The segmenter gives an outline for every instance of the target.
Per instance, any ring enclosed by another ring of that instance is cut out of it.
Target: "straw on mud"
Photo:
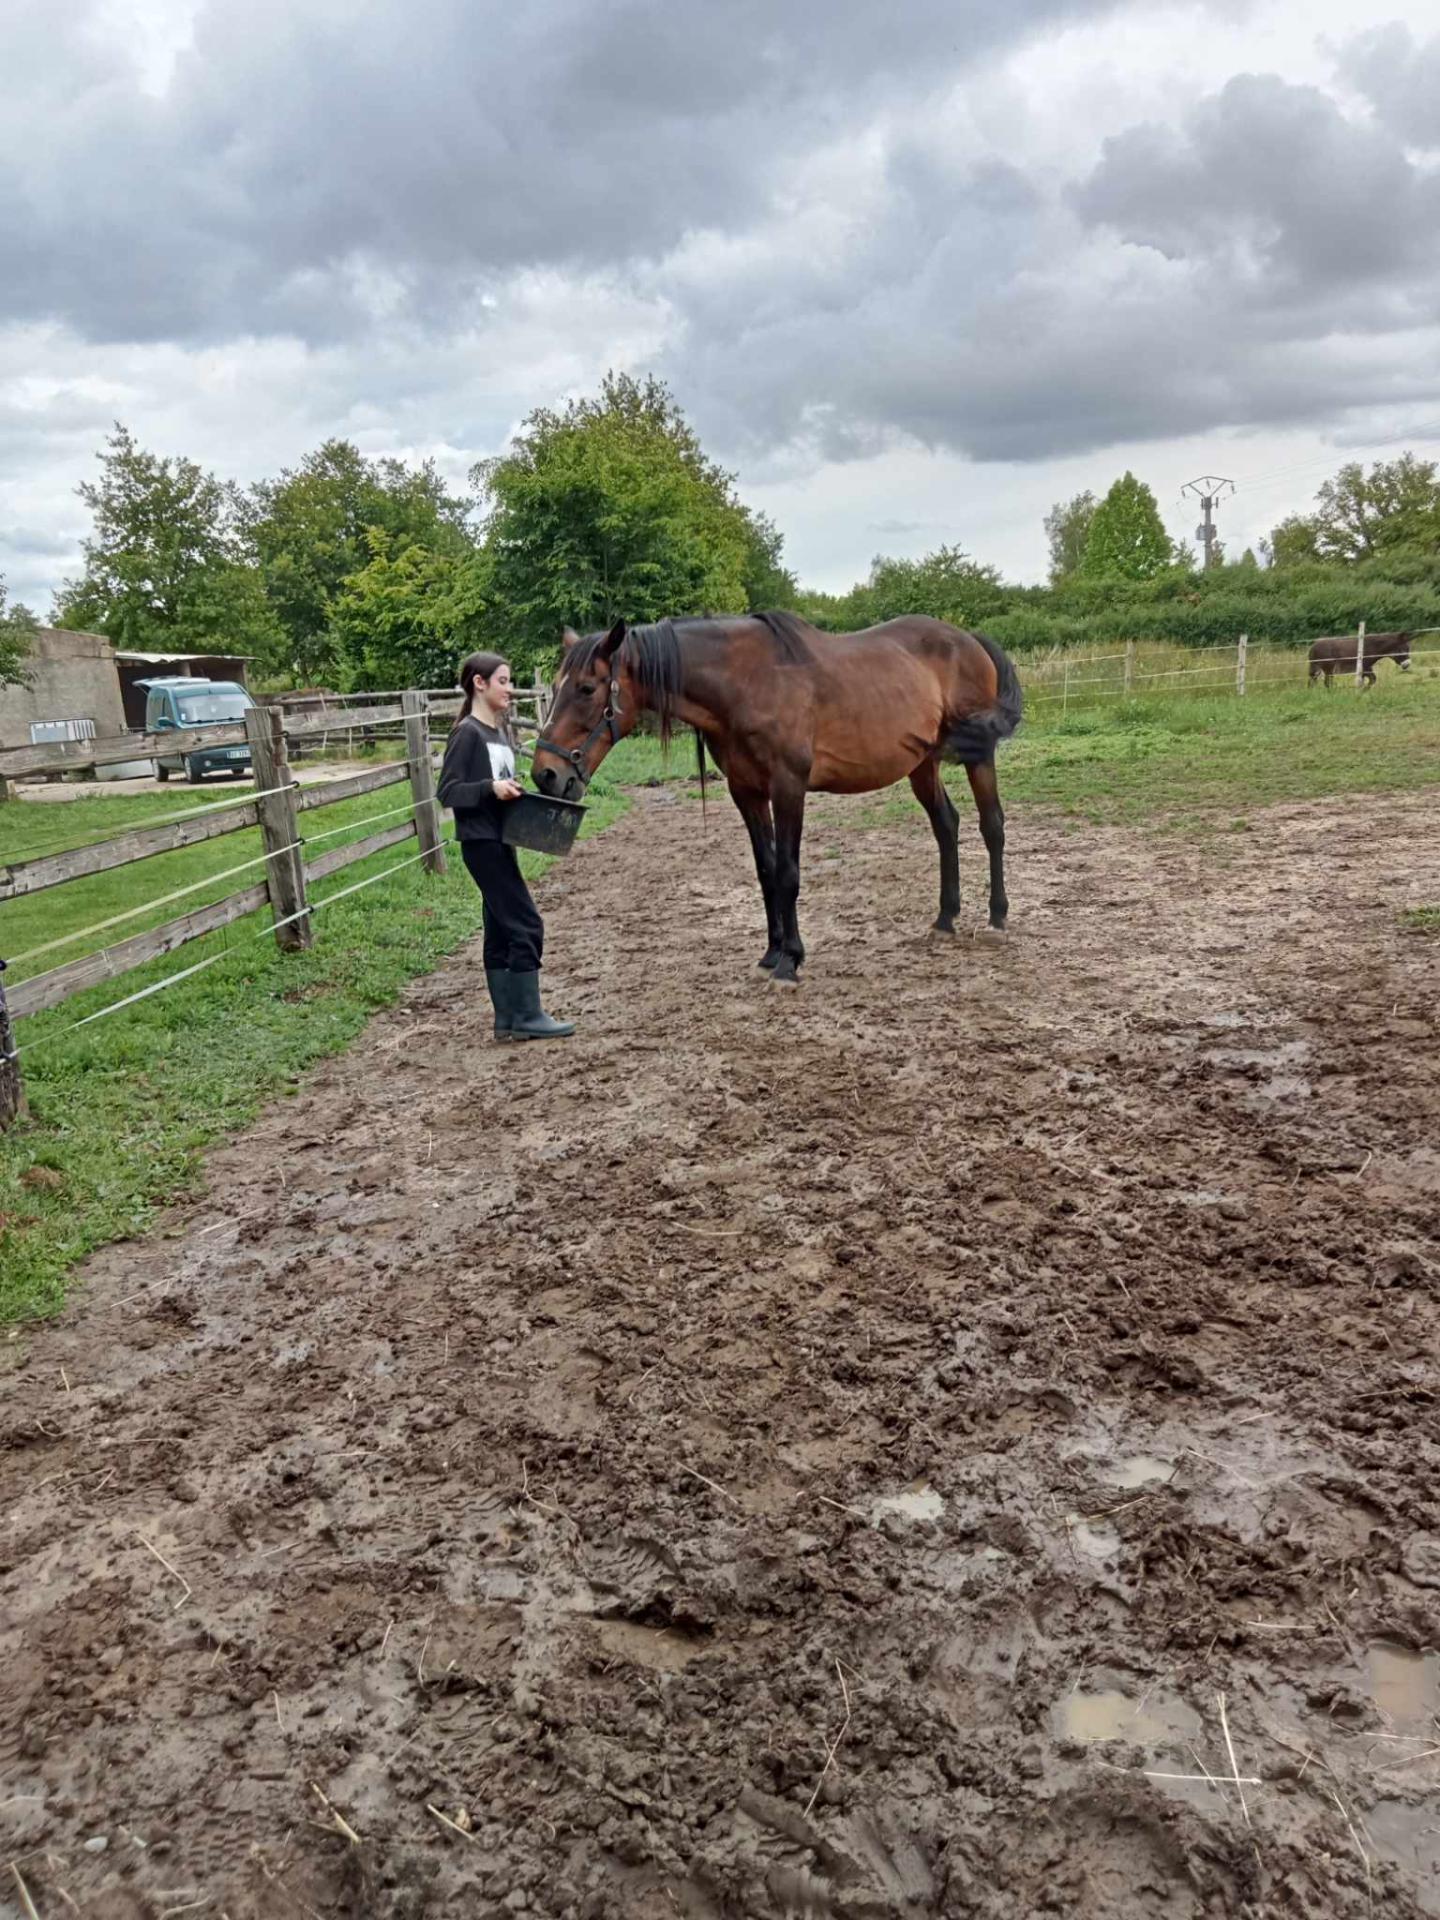
[[[147,1549],[185,1590],[175,1604],[172,1610],[178,1610],[191,1596],[193,1590],[190,1585],[171,1562],[142,1534],[137,1533],[137,1537]]]
[[[1217,1697],[1218,1710],[1231,1767],[1231,1779],[1236,1786],[1244,1819],[1247,1827],[1252,1825],[1236,1760],[1235,1751],[1228,1724],[1225,1695],[1221,1692]]]
[[[426,1803],[427,1809],[440,1823],[463,1838],[472,1843],[476,1842],[477,1836],[456,1822],[431,1803]]]
[[[1432,1746],[1417,1754],[1383,1763],[1378,1767],[1371,1769],[1372,1774],[1410,1766],[1421,1763],[1440,1755],[1440,1745]]]
[[[330,1815],[337,1830],[353,1844],[357,1846],[363,1844],[358,1834],[335,1808],[328,1798],[315,1782],[311,1782],[312,1791]]]
[[[724,1498],[738,1504],[734,1496],[716,1482],[691,1467],[681,1463],[681,1471],[705,1485]]]
[[[28,1920],[41,1920],[31,1897],[28,1888],[17,1864],[13,1860],[10,1864],[12,1874],[16,1882],[23,1908]]]
[[[871,1516],[861,1509],[834,1500],[824,1495],[816,1495],[817,1499],[822,1503],[835,1509],[869,1522]]]
[[[1367,1903],[1373,1910],[1373,1890],[1371,1865],[1368,1853],[1345,1805],[1337,1789],[1331,1785],[1330,1792],[1345,1821],[1352,1840],[1361,1859],[1365,1874],[1367,1891]]]
[[[851,1723],[851,1702],[843,1668],[837,1657],[834,1663],[840,1682],[845,1709],[844,1722],[828,1749],[823,1767],[804,1811],[806,1818],[811,1813],[824,1782],[833,1764],[836,1753]]]

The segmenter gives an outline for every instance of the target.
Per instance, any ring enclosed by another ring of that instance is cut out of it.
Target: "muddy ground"
[[[476,949],[456,959],[209,1165],[209,1192],[155,1237],[94,1260],[66,1320],[21,1335],[4,1391],[0,1907],[54,1916],[544,1915],[633,1920],[1058,1914],[1124,1920],[1440,1915],[1440,1060],[1435,939],[1401,931],[1398,910],[1440,896],[1433,797],[1277,807],[1209,837],[1095,828],[1023,811],[1012,820],[1011,935],[930,940],[935,858],[924,821],[880,826],[867,802],[814,806],[803,904],[812,957],[799,992],[767,985],[746,842],[734,814],[658,793],[550,879],[551,1002],[584,1022],[568,1048],[489,1046]],[[968,905],[981,877],[965,824]]]

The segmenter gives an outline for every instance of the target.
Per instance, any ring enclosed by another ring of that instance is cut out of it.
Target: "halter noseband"
[[[608,729],[611,747],[615,746],[622,737],[619,724],[620,712],[615,673],[613,667],[606,702],[600,721],[592,729],[579,747],[568,750],[541,735],[537,736],[532,752],[532,768],[536,757],[544,751],[565,762],[580,782],[583,788],[588,787],[589,777],[584,770],[585,757],[594,741]]]

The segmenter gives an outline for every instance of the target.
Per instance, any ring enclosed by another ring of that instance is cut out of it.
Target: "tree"
[[[1094,494],[1086,489],[1069,500],[1056,503],[1044,520],[1050,555],[1049,567],[1050,581],[1055,584],[1079,571],[1097,504]]]
[[[1288,516],[1273,528],[1268,545],[1271,565],[1280,568],[1314,563],[1320,559],[1318,529],[1314,520],[1298,514]]]
[[[1080,572],[1087,577],[1146,580],[1172,565],[1174,549],[1163,525],[1152,489],[1127,471],[1112,487],[1095,510],[1086,539]]]
[[[906,614],[922,614],[960,626],[975,627],[1007,605],[1008,595],[996,569],[973,560],[959,545],[947,545],[916,560],[876,557],[867,583],[851,593],[852,615],[857,625],[880,622]]]
[[[745,610],[795,609],[799,590],[794,576],[782,563],[783,537],[768,515],[742,508],[751,526],[744,572]]]
[[[334,679],[342,667],[342,645],[331,616],[352,577],[367,569],[374,556],[369,537],[376,531],[387,536],[386,558],[411,546],[458,556],[474,546],[466,523],[472,502],[450,494],[432,461],[413,469],[396,459],[368,460],[352,443],[329,440],[292,470],[252,488],[245,506],[245,527],[259,565],[267,600],[283,638],[276,665],[302,680]]]
[[[608,374],[597,398],[570,401],[561,411],[541,408],[530,414],[505,454],[476,467],[472,478],[489,503],[484,532],[492,592],[484,623],[492,644],[506,652],[522,675],[552,661],[564,625],[592,631],[620,617],[641,622],[690,613],[743,611],[753,591],[770,595],[781,584],[780,537],[768,521],[747,511],[735,495],[733,477],[705,456],[693,431],[663,382]]]
[[[1353,562],[1404,549],[1440,554],[1440,485],[1436,464],[1405,453],[1393,461],[1375,463],[1367,476],[1360,462],[1348,463],[1320,488],[1313,518],[1316,551],[1321,558]]]
[[[31,649],[37,628],[35,617],[22,603],[16,603],[7,607],[7,590],[4,578],[0,575],[0,686],[24,684],[28,677],[26,661]]]
[[[100,632],[122,648],[144,651],[266,652],[274,631],[252,569],[247,566],[237,490],[185,457],[159,457],[144,450],[119,422],[99,458],[102,478],[77,490],[93,517],[93,534],[83,545],[85,568],[80,579],[63,583],[53,614],[58,625]]]
[[[338,644],[346,685],[365,688],[450,687],[456,681],[460,659],[483,642],[483,615],[488,602],[488,562],[475,550],[444,550],[413,543],[403,546],[378,527],[370,532],[371,559],[364,568],[351,575],[330,605],[331,631]]]

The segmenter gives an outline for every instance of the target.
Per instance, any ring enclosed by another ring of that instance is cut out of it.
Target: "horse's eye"
[[[579,686],[578,691],[581,697],[587,698],[592,696],[595,691],[595,687],[593,683],[584,683]]]

